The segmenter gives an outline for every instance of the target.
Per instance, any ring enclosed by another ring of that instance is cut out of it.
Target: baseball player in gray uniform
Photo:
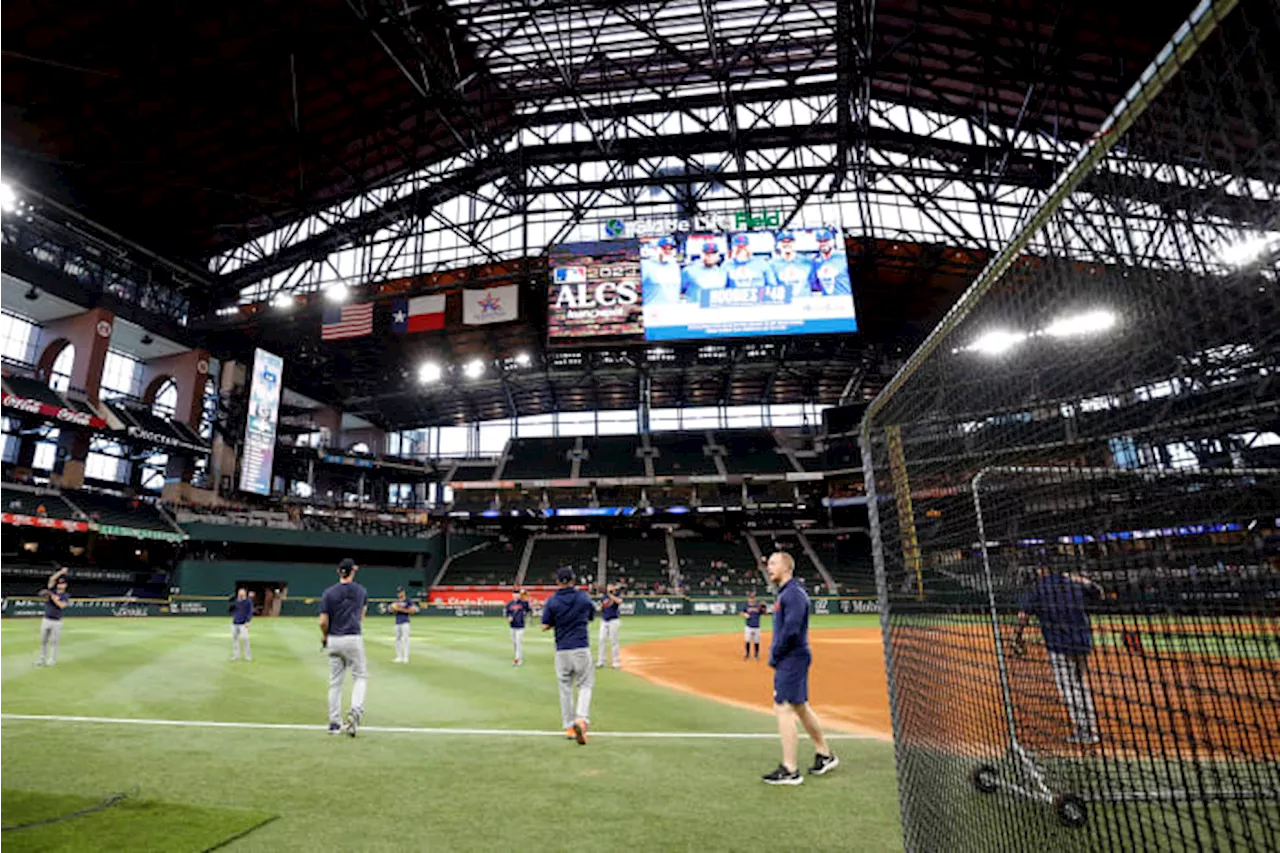
[[[367,600],[367,591],[354,580],[358,567],[351,558],[342,560],[338,568],[339,582],[326,588],[320,603],[319,625],[322,636],[322,647],[326,650],[330,665],[328,700],[329,734],[345,733],[354,738],[362,718],[367,685],[367,667],[362,635],[362,623]],[[343,686],[348,669],[352,674],[353,685],[349,710],[344,718],[341,713]]]
[[[70,598],[67,592],[67,568],[60,568],[48,578],[46,588],[42,593],[45,597],[44,614],[41,624],[41,656],[37,666],[51,666],[55,664],[57,655],[64,610],[70,603]]]
[[[242,645],[245,661],[252,661],[252,657],[249,633],[249,624],[252,619],[254,603],[245,588],[239,588],[230,609],[233,615],[232,634],[232,650],[231,661],[237,661],[240,656],[240,649]]]
[[[408,599],[405,589],[401,586],[397,591],[397,600],[389,607],[395,615],[395,642],[396,656],[393,662],[398,663],[408,663],[410,647],[410,616],[418,612],[418,608],[415,603]]]
[[[556,652],[554,661],[559,690],[562,720],[566,735],[582,745],[586,744],[591,699],[594,681],[587,624],[594,619],[595,607],[588,595],[575,587],[573,570],[565,566],[557,570],[557,590],[544,605],[542,613],[542,631],[554,630]],[[577,689],[577,702],[575,708],[574,695],[575,685]]]

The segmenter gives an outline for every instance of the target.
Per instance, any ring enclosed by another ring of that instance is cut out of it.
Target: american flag
[[[321,339],[325,341],[351,338],[371,335],[373,328],[373,302],[325,307],[322,319]]]

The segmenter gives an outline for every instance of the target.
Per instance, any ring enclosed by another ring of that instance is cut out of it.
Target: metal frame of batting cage
[[[1273,799],[1280,797],[1280,790],[1189,790],[1185,789],[1117,790],[1103,793],[1055,792],[1047,779],[1048,772],[1031,751],[1019,742],[1013,696],[1001,628],[981,497],[981,481],[989,474],[1049,476],[1061,482],[1064,477],[1089,479],[1094,478],[1139,479],[1185,478],[1190,479],[1280,477],[1280,469],[1217,469],[1197,471],[1050,466],[991,466],[981,470],[970,482],[998,670],[1002,701],[1009,733],[1007,754],[1016,774],[1014,779],[1006,779],[995,765],[985,763],[976,766],[971,777],[976,788],[983,793],[992,793],[1001,789],[1052,806],[1062,824],[1079,828],[1088,821],[1086,802],[1176,801],[1203,800],[1207,801]]]
[[[891,714],[897,727],[899,708],[898,691],[894,679],[894,652],[892,643],[889,589],[877,494],[875,450],[871,431],[875,418],[975,309],[983,298],[1004,276],[1059,209],[1110,151],[1218,26],[1221,20],[1234,10],[1240,0],[1202,0],[1116,106],[1087,145],[1078,152],[1050,188],[1043,202],[1030,212],[1007,245],[989,261],[987,265],[869,405],[861,422],[860,433],[865,489],[881,613],[881,627]],[[919,567],[919,549],[911,530],[910,542],[904,541],[904,558]],[[884,429],[891,445],[900,427],[888,424]],[[904,815],[904,835],[909,836]],[[1079,817],[1087,816],[1081,807]],[[906,546],[915,550],[907,554]]]

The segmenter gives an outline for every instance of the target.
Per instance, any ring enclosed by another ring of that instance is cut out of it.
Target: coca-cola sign
[[[99,429],[105,428],[106,422],[101,418],[85,412],[54,405],[8,393],[4,393],[2,400],[3,408],[9,408],[75,425]]]

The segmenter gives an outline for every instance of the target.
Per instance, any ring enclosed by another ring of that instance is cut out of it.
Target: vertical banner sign
[[[283,358],[279,356],[256,348],[250,384],[250,399],[240,471],[240,490],[266,496],[270,492],[273,470],[274,448],[282,389]]]

